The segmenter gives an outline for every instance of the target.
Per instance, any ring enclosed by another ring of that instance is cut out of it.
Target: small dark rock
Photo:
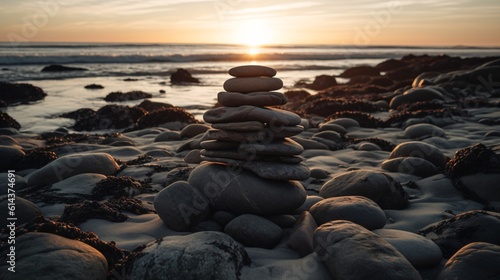
[[[292,90],[284,93],[286,97],[287,97],[289,101],[298,101],[303,99],[311,95],[310,93],[304,90]]]
[[[200,82],[199,79],[192,77],[191,73],[184,69],[180,68],[175,72],[171,74],[170,79],[171,84],[175,84],[194,83],[198,83]]]
[[[137,80],[139,79],[134,78],[126,78],[122,81],[129,82],[139,81]]]
[[[41,72],[60,72],[77,71],[88,71],[88,69],[76,67],[72,67],[60,65],[49,65],[51,66],[47,66],[42,69]]]
[[[369,66],[357,66],[345,70],[344,72],[339,75],[339,77],[346,78],[351,78],[359,76],[379,76],[380,74],[379,70],[373,67]]]
[[[19,84],[3,82],[0,82],[0,100],[2,100],[8,105],[16,104],[18,103],[27,104],[27,103],[44,99],[47,95],[41,88],[34,86],[30,84],[22,84],[24,83]]]
[[[90,113],[88,117],[77,119],[73,128],[78,131],[88,131],[108,129],[120,129],[129,127],[134,125],[140,117],[144,116],[146,113],[142,108],[114,105],[106,105],[93,114],[88,111],[81,112],[75,111],[75,115],[83,115],[79,113]]]
[[[371,114],[363,112],[357,111],[339,111],[327,117],[326,120],[329,120],[343,118],[351,118],[357,121],[361,127],[372,128],[374,128],[383,127],[384,123],[383,121],[377,118],[374,118]]]
[[[90,84],[88,85],[87,85],[83,88],[88,89],[104,89],[104,86],[97,84]]]
[[[6,113],[0,112],[0,128],[13,128],[18,130],[22,127],[21,126],[16,120]]]
[[[168,103],[156,102],[151,101],[146,99],[147,100],[142,101],[139,105],[135,106],[141,108],[148,112],[152,112],[153,111],[162,109],[166,108],[170,108],[174,107],[174,106]]]
[[[300,82],[295,86],[301,86],[314,90],[322,90],[337,85],[337,82],[334,76],[326,75],[319,75],[321,76],[316,76],[313,82],[314,83],[300,83]]]
[[[170,122],[193,123],[197,123],[197,122],[193,115],[187,112],[185,109],[177,107],[173,107],[171,108],[166,108],[154,111],[142,117],[138,120],[137,124],[134,129],[137,130],[153,127],[157,127],[165,124]]]
[[[147,93],[140,91],[131,91],[126,93],[118,92],[112,92],[107,95],[104,99],[105,101],[110,102],[121,102],[126,101],[143,99],[148,98],[152,98],[152,94]]]

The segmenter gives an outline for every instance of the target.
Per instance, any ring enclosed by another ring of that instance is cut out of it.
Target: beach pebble
[[[304,211],[309,211],[312,206],[318,202],[324,199],[324,198],[319,196],[313,195],[308,195],[306,198],[306,199],[302,205],[294,211],[294,214],[300,214]]]
[[[211,206],[218,210],[223,210],[237,214],[276,215],[289,213],[303,204],[306,197],[306,193],[304,188],[298,181],[289,181],[267,180],[260,177],[249,171],[236,169],[220,164],[209,163],[200,165],[193,170],[189,177],[188,182],[197,189],[209,199]]]
[[[191,138],[204,133],[209,129],[210,129],[210,126],[202,124],[189,124],[181,130],[180,135],[183,138]]]
[[[338,124],[330,123],[328,124],[320,124],[319,129],[320,132],[325,131],[333,131],[338,133],[341,135],[345,135],[347,132],[347,130],[342,126]]]
[[[404,136],[407,138],[412,139],[419,139],[431,137],[442,137],[442,138],[446,137],[446,135],[445,131],[441,128],[431,124],[421,123],[423,124],[418,124],[412,125],[406,128],[404,132]]]
[[[443,153],[438,149],[436,147],[426,143],[418,141],[408,141],[410,142],[405,142],[396,146],[389,156],[389,159],[400,157],[415,157],[422,158],[434,164],[438,169],[444,169],[447,161]]]
[[[212,217],[217,223],[223,227],[229,223],[230,221],[236,217],[235,215],[229,212],[225,211],[218,211],[214,213]]]
[[[253,161],[243,160],[238,160],[225,158],[221,158],[203,157],[203,159],[214,162],[225,163],[230,165],[244,168],[251,171],[261,178],[273,180],[307,180],[310,176],[310,172],[309,168],[305,165],[301,163],[289,163],[281,162],[261,161],[251,160]]]
[[[225,81],[223,85],[224,90],[230,92],[248,93],[253,92],[258,92],[280,90],[283,86],[283,82],[280,78],[260,77],[246,77],[242,78],[232,78]]]
[[[54,161],[28,175],[27,181],[30,186],[37,185],[46,185],[55,183],[78,174],[89,173],[96,173],[106,175],[114,175],[119,169],[118,165],[111,155],[104,153],[90,153],[88,154],[74,154],[61,157]]]
[[[338,174],[324,184],[319,191],[319,195],[325,198],[341,196],[349,196],[353,195],[366,197],[372,200],[376,203],[383,209],[404,209],[408,204],[408,195],[403,189],[400,184],[396,182],[393,178],[386,174],[378,172],[363,170],[356,170]]]
[[[194,232],[207,231],[211,231],[222,232],[223,230],[223,229],[218,223],[214,221],[209,220],[207,221],[203,221],[197,224],[194,230]]]
[[[200,143],[201,148],[208,150],[214,151],[215,150],[234,150],[239,148],[240,143],[234,142],[225,141],[209,140],[205,140]]]
[[[427,267],[439,264],[443,258],[441,250],[433,241],[420,235],[407,231],[392,229],[377,229],[372,231],[384,239],[406,257],[409,262],[416,268]]]
[[[262,217],[250,214],[245,214],[236,217],[227,224],[224,228],[224,232],[243,245],[250,247],[273,248],[281,239],[283,232],[279,226],[272,222]]]
[[[300,155],[304,151],[303,147],[296,142],[288,138],[282,140],[276,140],[272,142],[268,143],[241,143],[238,148],[238,151],[241,151],[254,154],[263,155],[289,156],[296,155]]]
[[[13,165],[14,159],[21,157],[23,157],[25,154],[19,146],[0,146],[0,154],[2,155],[0,158],[0,170],[5,171],[9,169],[13,169]]]
[[[444,100],[443,95],[438,91],[432,88],[427,87],[425,88],[413,88],[406,91],[403,94],[395,96],[390,103],[390,108],[395,109],[400,106],[406,104],[425,101],[431,101],[435,99]]]
[[[460,178],[458,182],[458,186],[460,186],[460,190],[464,192],[467,196],[472,198],[481,202],[500,202],[500,173],[483,173],[479,172],[471,175],[467,175]]]
[[[156,136],[156,137],[154,140],[154,142],[160,142],[175,141],[182,140],[182,138],[179,132],[173,131],[166,131],[162,133]]]
[[[382,228],[386,223],[386,217],[384,211],[374,202],[366,197],[358,196],[341,196],[339,197],[333,197],[324,199],[313,205],[310,209],[310,213],[314,218],[318,225],[321,225],[334,220],[346,220],[360,225],[369,230],[372,230]]]
[[[332,131],[323,131],[321,132],[316,133],[311,137],[316,138],[323,138],[332,141],[336,142],[340,142],[342,138],[339,133]]]
[[[443,269],[437,278],[437,280],[458,280],[481,279],[498,279],[500,275],[500,250],[500,246],[483,242],[473,242],[463,247],[448,260]]]
[[[437,173],[437,167],[433,164],[425,159],[414,157],[399,157],[391,159],[382,162],[381,167],[383,169],[390,172],[397,172],[406,174],[410,174],[422,177],[428,177],[433,175]]]
[[[303,211],[298,218],[295,224],[290,233],[289,237],[287,241],[287,246],[297,251],[301,256],[305,256],[310,254],[314,252],[313,245],[313,238],[314,232],[318,226],[316,222],[312,216],[309,211]]]
[[[253,92],[244,94],[235,92],[218,92],[218,101],[221,105],[231,107],[236,107],[246,105],[256,106],[259,107],[285,105],[288,101],[287,97],[283,93],[277,92]]]
[[[147,279],[155,276],[159,278],[163,278],[167,275],[169,279],[222,279],[235,280],[239,279],[240,271],[244,265],[248,265],[250,261],[246,252],[243,246],[236,242],[226,234],[220,232],[204,231],[184,236],[167,236],[145,245],[131,264],[129,279]]]
[[[434,241],[441,249],[445,258],[449,258],[461,248],[466,245],[473,242],[485,242],[500,245],[500,217],[500,213],[478,210],[469,211],[459,214],[454,217],[429,225],[419,231],[420,234]]]
[[[361,142],[357,145],[357,150],[364,151],[380,151],[381,149],[379,146],[373,143],[365,141]]]
[[[262,122],[254,121],[248,121],[246,122],[237,122],[221,123],[217,123],[212,125],[213,129],[217,129],[235,131],[245,132],[246,131],[259,131],[263,130],[265,126]]]
[[[39,207],[30,201],[19,196],[19,195],[15,197],[15,210],[14,210],[16,221],[15,220],[16,225],[20,225],[28,222],[35,218],[35,217],[43,215],[43,214]],[[9,203],[11,202],[6,195],[0,197],[0,209],[6,209],[0,212],[0,220],[9,222],[7,218],[12,217],[7,214],[10,212]]]
[[[310,170],[311,174],[310,177],[317,179],[324,179],[329,178],[330,174],[331,173],[323,169],[319,168],[311,168]]]
[[[203,116],[204,120],[209,123],[227,123],[236,122],[257,121],[278,126],[284,125],[289,126],[299,125],[302,119],[294,113],[278,109],[264,108],[246,105],[245,106],[235,107],[220,107],[208,110]]]
[[[55,183],[51,186],[51,189],[56,191],[57,193],[62,194],[69,196],[88,195],[92,195],[92,190],[96,185],[99,182],[107,178],[107,177],[101,174],[89,173],[83,173],[85,174],[80,174],[70,177],[59,182]]]
[[[8,265],[4,254],[0,257],[1,263],[0,279],[38,279],[42,280],[63,279],[74,279],[89,280],[87,279],[103,280],[107,279],[108,271],[108,264],[106,258],[98,251],[92,247],[82,242],[65,238],[54,234],[37,232],[31,232],[22,235],[16,239],[16,272],[12,273],[7,270]]]
[[[360,127],[360,126],[359,122],[351,118],[336,118],[325,123],[325,125],[334,124],[339,125],[344,128],[347,129],[353,127]]]
[[[156,212],[169,228],[179,231],[187,231],[208,216],[210,212],[208,200],[196,189],[194,188],[188,183],[184,181],[178,181],[166,187],[155,196],[154,205]]]
[[[260,76],[272,77],[276,75],[276,70],[272,68],[266,66],[256,65],[244,65],[240,66],[234,67],[228,70],[228,74],[235,77],[262,77]]]
[[[314,234],[313,241],[314,250],[319,257],[325,262],[331,273],[334,279],[351,280],[356,280],[375,279],[380,280],[421,279],[418,272],[401,253],[381,237],[359,225],[348,221],[339,220],[326,223],[317,228]]]
[[[202,157],[201,156],[201,150],[197,149],[192,149],[184,158],[185,163],[198,164],[203,161]]]
[[[292,139],[301,145],[305,150],[316,149],[325,150],[329,150],[329,147],[326,145],[322,143],[311,139],[307,139],[300,137],[292,137]]]

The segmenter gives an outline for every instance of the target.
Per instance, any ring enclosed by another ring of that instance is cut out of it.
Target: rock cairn
[[[293,113],[270,107],[286,104],[288,100],[284,94],[276,91],[283,87],[283,81],[274,77],[277,71],[268,67],[251,65],[236,67],[229,70],[229,74],[234,77],[224,83],[225,91],[218,94],[218,100],[222,107],[213,108],[205,113],[204,120],[213,126],[200,139],[202,163],[191,172],[187,182],[177,182],[162,190],[155,199],[155,209],[168,226],[177,230],[218,230],[226,233],[246,246],[271,248],[279,242],[283,234],[282,227],[292,227],[296,219],[289,214],[302,205],[306,198],[306,191],[299,181],[309,178],[311,172],[302,162],[300,155],[303,151],[303,147],[288,137],[301,133],[304,129],[299,116]]]
[[[209,110],[204,115],[204,120],[212,125],[212,129],[207,132],[201,144],[202,148],[201,154],[203,159],[207,161],[222,163],[243,168],[252,171],[261,178],[275,180],[304,180],[309,178],[310,172],[308,168],[301,163],[302,159],[299,155],[303,152],[302,146],[287,137],[293,136],[301,133],[304,129],[300,124],[302,119],[296,114],[287,111],[266,107],[286,104],[288,100],[283,93],[272,91],[282,89],[283,83],[279,78],[275,78],[276,70],[263,66],[252,65],[250,66],[241,66],[230,69],[228,73],[234,77],[226,81],[223,86],[226,91],[218,93],[218,101],[223,106]]]

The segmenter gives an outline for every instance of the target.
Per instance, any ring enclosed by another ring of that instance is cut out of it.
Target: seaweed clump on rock
[[[94,248],[103,254],[107,261],[109,266],[110,271],[118,262],[128,254],[128,252],[120,249],[115,246],[114,242],[109,242],[101,241],[98,236],[91,232],[87,232],[83,231],[77,227],[69,224],[49,220],[41,216],[40,216],[21,226],[16,229],[16,237],[19,237],[24,234],[31,232],[41,232],[55,234],[70,239],[80,241]],[[1,243],[7,242],[2,238]]]
[[[172,122],[180,122],[184,124],[197,123],[197,122],[193,115],[187,112],[185,109],[177,107],[170,108],[165,108],[158,110],[152,112],[146,115],[139,119],[136,125],[132,130],[138,130],[153,127],[157,127]]]
[[[383,127],[384,123],[384,122],[377,118],[374,118],[371,114],[363,112],[355,111],[341,111],[333,114],[327,117],[326,120],[331,120],[341,118],[350,118],[354,119],[358,122],[361,127],[372,128],[374,128]]]
[[[447,163],[445,171],[446,175],[454,179],[467,175],[479,172],[491,173],[492,172],[500,172],[500,157],[494,153],[491,149],[480,143],[473,146],[462,149],[456,152],[455,156]]]

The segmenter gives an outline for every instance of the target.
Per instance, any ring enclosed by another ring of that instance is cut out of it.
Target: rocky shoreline
[[[143,92],[112,93],[112,103],[96,111],[84,108],[63,115],[75,120],[75,134],[63,129],[38,135],[19,132],[20,125],[5,112],[0,112],[0,161],[1,209],[8,209],[8,170],[15,170],[16,212],[16,275],[7,271],[10,229],[3,227],[0,233],[0,274],[2,279],[33,278],[50,266],[52,271],[40,278],[52,279],[64,274],[69,279],[157,279],[169,275],[174,279],[484,279],[500,274],[497,264],[500,259],[500,147],[500,59],[410,55],[397,60],[387,60],[375,66],[352,67],[337,77],[326,75],[319,76],[313,81],[299,81],[293,90],[280,93],[279,73],[270,68],[257,66],[233,68],[215,107],[205,113],[205,122],[199,122],[183,108],[146,100],[136,106],[120,105],[120,101],[148,98]],[[46,95],[42,89],[29,85],[0,83],[0,104],[7,106],[39,100]],[[121,133],[91,134],[106,129],[120,129]],[[195,83],[189,73],[178,71],[180,75]],[[347,83],[338,83],[338,78],[348,79]],[[0,219],[7,221],[5,210]]]

